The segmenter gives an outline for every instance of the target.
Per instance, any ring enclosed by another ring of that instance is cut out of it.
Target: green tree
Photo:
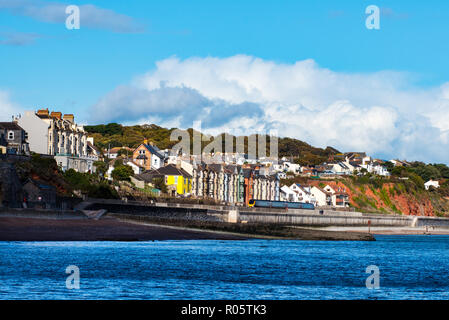
[[[120,165],[115,167],[111,174],[113,179],[119,181],[130,181],[130,177],[134,174],[133,170],[130,166],[126,165]]]
[[[93,163],[96,169],[96,172],[99,176],[104,177],[108,169],[108,167],[107,163],[101,161],[97,161]]]
[[[153,182],[154,187],[160,190],[161,190],[162,193],[167,193],[168,191],[167,186],[166,186],[164,178],[154,178],[152,182]]]

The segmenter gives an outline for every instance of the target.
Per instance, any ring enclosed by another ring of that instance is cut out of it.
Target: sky
[[[374,156],[384,159],[396,158],[429,162],[449,163],[449,40],[449,1],[415,1],[388,0],[254,1],[195,1],[166,0],[94,1],[0,0],[0,120],[9,120],[13,114],[42,108],[74,114],[78,123],[91,124],[115,122],[126,124],[154,123],[166,127],[190,128],[200,120],[202,130],[213,134],[223,132],[238,134],[277,132],[279,136],[295,137],[318,147],[332,146],[342,151],[365,151]],[[76,5],[80,10],[80,28],[70,30],[66,28],[67,5]],[[368,29],[366,8],[372,4],[379,8],[380,29]]]

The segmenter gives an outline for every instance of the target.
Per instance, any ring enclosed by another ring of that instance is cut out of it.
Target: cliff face
[[[318,181],[314,180],[307,183],[318,186],[329,185],[334,189],[343,188],[349,195],[351,205],[361,211],[368,212],[424,216],[438,216],[449,214],[449,200],[426,191],[416,192],[407,192],[400,184],[390,183],[384,183],[381,188],[376,188],[371,185],[358,185],[349,180],[339,181]]]
[[[22,186],[14,166],[13,164],[5,162],[0,162],[0,184],[1,204],[11,207],[21,207],[23,197],[22,190]]]

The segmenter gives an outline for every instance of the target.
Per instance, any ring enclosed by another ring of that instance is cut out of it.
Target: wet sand
[[[0,241],[140,241],[163,240],[201,240],[205,239],[218,240],[243,240],[248,238],[241,236],[224,234],[198,230],[198,231],[165,228],[162,226],[151,226],[139,225],[120,221],[113,218],[106,218],[99,220],[77,219],[66,219],[62,220],[48,219],[24,218],[12,218],[0,217]]]

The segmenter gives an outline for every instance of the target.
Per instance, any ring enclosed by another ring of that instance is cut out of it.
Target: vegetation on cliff
[[[79,173],[72,169],[68,170],[64,173],[58,166],[56,162],[53,158],[45,157],[35,154],[27,161],[20,161],[15,163],[15,168],[21,183],[25,183],[29,178],[43,182],[49,185],[55,186],[59,195],[64,196],[69,196],[74,193],[82,193],[86,194],[90,197],[99,198],[118,198],[117,192],[98,174]]]

